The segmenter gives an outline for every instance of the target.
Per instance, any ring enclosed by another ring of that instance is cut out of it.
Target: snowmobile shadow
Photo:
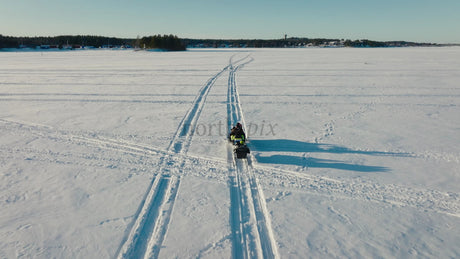
[[[327,168],[345,170],[361,172],[386,172],[390,170],[386,167],[374,166],[370,166],[354,164],[350,164],[335,160],[322,159],[301,157],[285,155],[274,155],[266,157],[267,156],[260,156],[260,154],[255,155],[256,160],[260,163],[277,164],[284,164],[293,165],[301,167],[316,168]]]
[[[294,140],[284,139],[275,139],[273,140],[250,140],[251,146],[255,151],[266,152],[271,152],[275,151],[282,152],[299,152],[306,153],[304,152],[321,153],[348,154],[358,154],[376,156],[385,156],[404,157],[408,157],[411,155],[408,153],[384,152],[380,151],[371,151],[355,150],[348,148],[340,146],[329,144],[324,144],[304,142]]]
[[[344,154],[357,154],[375,156],[383,156],[406,157],[411,155],[407,153],[402,153],[375,151],[354,150],[346,147],[329,144],[324,144],[304,142],[294,140],[282,139],[277,139],[273,140],[250,140],[251,148],[258,153],[254,156],[259,163],[280,164],[293,165],[302,167],[319,168],[327,168],[363,172],[388,172],[390,168],[378,166],[371,166],[347,163],[342,161],[325,159],[319,159],[310,157],[287,155],[281,155],[263,156],[259,153],[267,152],[321,153]]]

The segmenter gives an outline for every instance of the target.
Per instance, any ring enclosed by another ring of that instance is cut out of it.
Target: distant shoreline
[[[345,47],[364,48],[387,47],[428,47],[460,46],[460,44],[448,44],[424,43],[401,41],[375,41],[364,39],[357,40],[341,39],[311,38],[288,37],[281,39],[194,39],[186,38],[180,40],[187,49],[196,48],[298,48],[317,47],[332,48]],[[51,37],[16,37],[0,35],[0,50],[16,49],[25,51],[30,50],[65,50],[88,49],[139,49],[143,48],[145,44],[140,44],[141,40],[140,38],[135,39],[84,35],[67,35]]]
[[[344,46],[336,47],[323,46],[301,47],[293,47],[289,48],[285,47],[188,47],[185,51],[197,51],[201,50],[206,51],[218,50],[222,51],[241,50],[239,51],[254,49],[252,50],[261,49],[326,49],[353,48],[389,48],[387,49],[396,48],[428,48],[439,47],[437,48],[446,47],[460,47],[460,44],[436,44],[438,45],[422,46],[403,46],[381,47],[348,47]],[[0,48],[0,52],[66,52],[94,51],[135,51],[158,52],[175,52],[170,50],[162,49],[151,49],[129,48],[89,48],[67,49],[61,49],[57,48],[51,49],[43,49],[39,47],[35,48]]]

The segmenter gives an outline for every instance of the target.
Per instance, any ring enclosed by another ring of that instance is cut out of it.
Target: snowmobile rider
[[[234,144],[243,145],[244,145],[245,141],[245,134],[243,130],[242,125],[239,123],[237,123],[235,127],[232,128],[230,134],[229,138]]]

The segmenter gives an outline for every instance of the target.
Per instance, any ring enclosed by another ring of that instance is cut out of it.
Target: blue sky
[[[45,36],[85,34],[134,38],[138,36],[144,36],[156,34],[174,34],[180,37],[203,38],[223,38],[266,39],[281,38],[286,34],[290,36],[315,38],[366,39],[386,41],[393,40],[445,43],[460,43],[460,0],[351,0],[347,1],[333,0],[230,0],[197,0],[193,1],[175,0],[17,0],[9,1],[0,0],[0,34],[15,36]]]

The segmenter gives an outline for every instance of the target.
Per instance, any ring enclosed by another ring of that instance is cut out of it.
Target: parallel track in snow
[[[96,132],[74,131],[64,130],[34,123],[7,119],[0,119],[0,131],[11,134],[26,136],[33,139],[47,140],[65,145],[85,146],[97,150],[103,149],[129,155],[113,157],[107,154],[80,152],[71,149],[67,152],[61,152],[50,149],[41,149],[25,146],[9,147],[0,145],[0,159],[7,160],[23,159],[54,164],[77,165],[83,167],[96,167],[107,168],[113,166],[127,170],[158,166],[157,157],[170,155],[178,161],[187,161],[184,168],[178,168],[183,164],[176,163],[171,168],[177,167],[174,173],[184,175],[195,175],[228,183],[228,176],[221,175],[228,171],[228,159],[223,159],[199,157],[188,154],[175,154],[162,149],[135,143],[131,141],[121,139],[117,136],[109,136]],[[297,189],[295,191],[328,196],[332,195],[342,198],[387,204],[399,207],[410,207],[425,211],[430,211],[451,216],[460,217],[460,197],[459,193],[446,192],[423,188],[418,188],[393,184],[384,184],[371,181],[336,179],[332,177],[318,176],[256,164],[251,164],[255,173],[259,176],[260,182],[272,188],[282,188]],[[222,169],[213,173],[201,174],[195,174],[199,166],[204,171],[209,166]],[[420,154],[412,154],[408,158],[417,159],[421,158]],[[392,156],[392,153],[382,152],[382,155]],[[186,165],[193,164],[193,169]],[[180,173],[178,169],[185,169]],[[131,177],[129,173],[127,180]]]
[[[209,92],[217,79],[227,70],[229,66],[227,66],[209,79],[199,91],[191,107],[181,121],[171,141],[167,150],[168,154],[161,158],[160,171],[151,184],[136,216],[131,230],[120,249],[118,254],[118,258],[158,258],[163,241],[167,231],[174,204],[180,185],[180,174],[172,171],[176,170],[180,170],[186,160],[184,155],[176,167],[177,159],[174,158],[176,154],[186,154],[191,143],[192,138],[195,131],[198,119],[200,116]]]
[[[271,225],[270,216],[267,209],[263,192],[254,173],[251,154],[247,159],[236,159],[233,153],[233,148],[230,143],[227,148],[228,156],[229,177],[231,205],[230,212],[230,221],[232,232],[232,254],[233,258],[279,258],[276,242]],[[235,66],[231,65],[230,67],[228,83],[227,106],[228,128],[240,121],[245,125],[236,84],[235,77],[236,71],[254,60],[248,56],[235,63],[241,63]]]
[[[221,168],[222,171],[204,175],[198,173],[198,176],[214,179],[223,182],[228,182],[228,177],[221,174],[227,172],[229,160],[194,156],[190,154],[176,154],[162,149],[135,143],[131,141],[121,139],[117,136],[109,136],[96,132],[74,131],[64,130],[34,123],[7,119],[0,119],[0,131],[17,135],[22,135],[34,139],[46,140],[66,145],[84,146],[98,150],[103,149],[129,155],[112,157],[98,152],[89,153],[76,151],[72,149],[67,152],[61,152],[50,149],[41,149],[25,146],[9,147],[0,145],[0,159],[9,160],[24,159],[55,164],[77,165],[84,167],[99,167],[106,168],[113,165],[126,170],[158,166],[157,157],[170,155],[178,161],[188,161],[196,170],[199,165],[205,170],[210,165],[216,168]],[[388,204],[399,207],[412,207],[424,211],[430,211],[451,216],[460,217],[460,195],[456,193],[439,191],[425,188],[418,188],[393,184],[384,184],[371,181],[336,179],[332,177],[318,176],[282,169],[278,169],[258,164],[251,164],[252,168],[264,185],[274,188],[287,188],[302,192],[328,196],[333,195],[343,198]],[[424,158],[419,154],[409,153],[408,158],[417,159]],[[180,172],[181,175],[194,174],[193,170]],[[182,164],[176,163],[171,168],[177,167],[177,173]],[[382,155],[392,156],[392,152],[386,153],[382,151]],[[428,158],[444,161],[435,157]],[[230,157],[230,161],[234,158]]]

